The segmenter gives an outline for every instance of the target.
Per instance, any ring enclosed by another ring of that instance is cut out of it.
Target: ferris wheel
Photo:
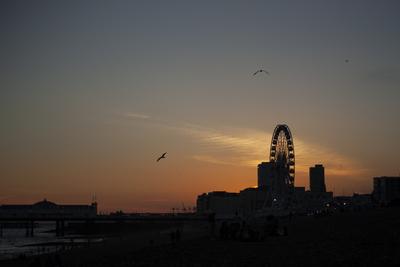
[[[295,157],[293,139],[290,130],[288,126],[284,124],[278,124],[275,128],[272,137],[270,151],[270,162],[275,162],[279,166],[287,170],[287,174],[283,178],[286,185],[290,188],[294,188],[295,168]]]

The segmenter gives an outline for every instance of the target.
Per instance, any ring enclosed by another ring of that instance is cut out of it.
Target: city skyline
[[[236,191],[257,185],[257,164],[268,159],[272,131],[277,124],[288,124],[293,135],[296,158],[296,186],[308,186],[308,168],[317,164],[324,164],[326,189],[337,195],[372,192],[372,177],[399,175],[400,108],[399,104],[400,19],[397,13],[400,6],[396,1],[342,1],[334,2],[254,1],[250,3],[231,1],[186,3],[182,1],[121,2],[112,4],[105,1],[73,3],[3,1],[0,5],[1,54],[0,103],[0,204],[15,203],[32,203],[45,198],[58,203],[89,203],[93,194],[97,195],[100,211],[168,211],[181,205],[194,206],[197,194],[217,190]],[[258,69],[265,69],[269,74],[252,75]],[[167,158],[157,163],[156,159],[165,151]]]

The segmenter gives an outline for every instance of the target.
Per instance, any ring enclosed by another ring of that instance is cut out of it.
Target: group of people
[[[236,220],[230,222],[226,221],[222,222],[219,229],[219,236],[221,240],[228,240],[251,241],[261,241],[265,240],[269,236],[288,236],[288,230],[287,226],[283,226],[279,224],[279,220],[275,216],[271,215],[267,216],[265,221],[263,224],[249,223],[244,220],[240,222]]]
[[[170,240],[172,244],[180,242],[181,238],[181,231],[178,227],[176,230],[171,230],[170,233]]]
[[[41,257],[38,257],[34,258],[34,259],[29,266],[32,267],[62,267],[63,265],[60,255],[58,254],[52,255],[54,254],[50,254],[45,258],[44,258],[42,262]]]

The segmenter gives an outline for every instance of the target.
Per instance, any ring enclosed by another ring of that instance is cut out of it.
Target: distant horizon
[[[117,207],[116,209],[112,210],[102,210],[101,205],[97,200],[93,200],[93,195],[92,197],[92,201],[88,202],[76,202],[72,201],[68,202],[60,202],[54,201],[45,197],[39,200],[35,201],[31,203],[0,203],[0,205],[6,205],[13,204],[17,205],[26,204],[32,204],[37,203],[43,201],[49,201],[58,204],[82,204],[86,205],[97,203],[99,209],[99,213],[109,213],[113,212],[122,211],[128,213],[149,213],[153,212],[160,213],[171,213],[173,208],[164,210],[163,209],[157,210],[147,210],[143,209],[135,210],[125,210]],[[347,194],[341,194],[332,190],[326,190],[332,192],[333,192],[333,196],[351,196],[354,194],[368,194],[372,193],[372,189],[373,177],[371,177],[371,192],[366,192],[354,191]],[[247,188],[255,188],[258,186],[251,186],[249,187],[241,188],[236,191],[218,190],[211,190],[207,192],[199,192],[194,198],[195,200],[193,205],[189,205],[186,207],[196,207],[196,202],[197,196],[204,193],[208,193],[218,191],[235,192],[239,192]],[[300,185],[295,184],[295,187],[305,187],[306,191],[310,189],[309,184],[309,179],[307,185]],[[176,212],[180,212],[178,211],[183,207],[178,205],[174,208]],[[316,163],[308,167],[313,167],[313,166],[321,164],[325,167],[324,163]],[[260,163],[265,162],[269,162],[268,160],[259,162]],[[381,175],[376,177],[386,176],[385,175]]]

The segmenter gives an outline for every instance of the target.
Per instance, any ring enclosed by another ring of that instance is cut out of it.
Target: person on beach
[[[181,233],[179,228],[178,228],[175,233],[176,242],[179,242],[181,238]]]
[[[228,238],[228,231],[229,231],[227,222],[225,221],[223,221],[220,228],[220,239],[223,240],[227,240]]]
[[[35,258],[33,262],[28,266],[33,267],[42,267],[42,266],[41,262],[39,258]]]
[[[59,254],[56,254],[55,257],[55,267],[61,267],[63,266],[61,258]]]
[[[174,244],[176,239],[176,232],[172,230],[170,233],[170,236],[171,244]]]
[[[210,226],[210,232],[212,239],[215,235],[215,213],[210,213],[208,217],[208,219]]]

